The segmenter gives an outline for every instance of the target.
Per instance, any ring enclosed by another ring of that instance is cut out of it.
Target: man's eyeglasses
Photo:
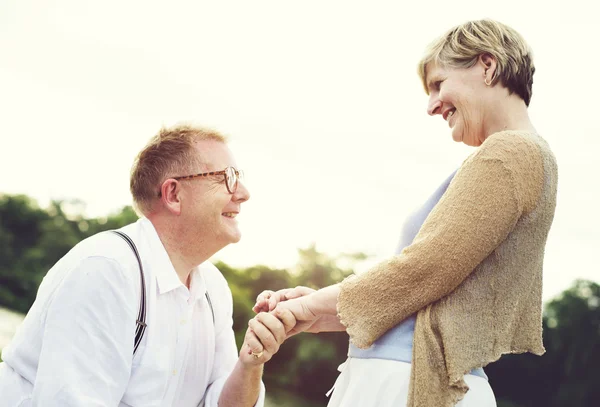
[[[226,185],[227,189],[230,194],[234,194],[237,190],[239,183],[239,179],[243,176],[243,172],[237,170],[236,168],[230,166],[221,171],[216,171],[203,173],[192,175],[185,176],[173,177],[173,179],[178,180],[187,180],[196,178],[201,177],[218,176],[222,175],[225,177]]]

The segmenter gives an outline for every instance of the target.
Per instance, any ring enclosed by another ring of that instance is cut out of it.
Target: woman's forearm
[[[329,332],[345,332],[346,328],[341,322],[337,316],[338,315],[324,315],[319,318],[319,320],[306,331],[312,333]]]
[[[321,289],[306,297],[307,299],[307,305],[312,313],[316,315],[337,315],[337,301],[340,290],[338,283]]]

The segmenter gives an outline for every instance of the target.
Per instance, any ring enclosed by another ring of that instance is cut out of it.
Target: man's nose
[[[239,202],[243,202],[247,201],[250,197],[250,194],[248,190],[244,184],[240,181],[238,181],[238,187],[233,197],[234,201]]]

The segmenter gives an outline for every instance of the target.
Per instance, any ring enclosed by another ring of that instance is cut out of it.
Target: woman
[[[518,33],[503,24],[489,20],[469,22],[453,28],[432,44],[419,64],[419,75],[429,97],[428,113],[448,122],[454,140],[478,148],[407,223],[402,252],[364,273],[315,292],[304,288],[262,293],[254,310],[290,309],[299,323],[294,331],[346,330],[351,342],[349,356],[335,385],[329,406],[496,406],[495,399],[482,368],[507,353],[531,352],[540,355],[544,353],[542,341],[542,269],[544,248],[555,210],[557,179],[557,169],[555,159],[547,144],[537,133],[528,115],[534,69],[529,47]]]

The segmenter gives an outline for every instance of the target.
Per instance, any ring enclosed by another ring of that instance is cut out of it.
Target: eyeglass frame
[[[201,173],[192,175],[173,177],[172,178],[179,181],[182,180],[190,180],[195,178],[222,175],[225,177],[225,184],[227,189],[230,194],[234,194],[237,190],[239,185],[239,181],[243,176],[243,171],[239,170],[232,166],[227,166],[224,170]],[[235,177],[235,181],[234,186],[232,191],[227,181],[227,171],[231,168]]]

